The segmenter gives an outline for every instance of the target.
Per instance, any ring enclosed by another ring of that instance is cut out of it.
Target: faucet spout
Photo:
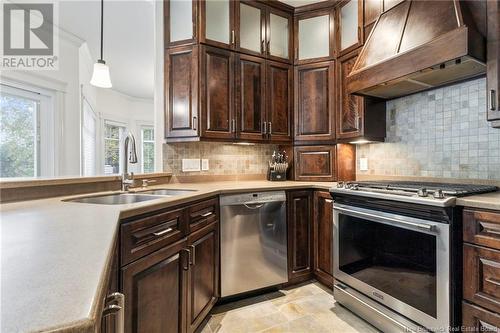
[[[122,182],[122,191],[128,191],[129,186],[133,184],[134,177],[133,172],[129,174],[128,169],[128,163],[134,164],[137,163],[137,156],[135,138],[130,131],[124,141],[123,167]],[[130,152],[129,149],[129,143],[130,145]],[[128,154],[128,159],[127,157]]]

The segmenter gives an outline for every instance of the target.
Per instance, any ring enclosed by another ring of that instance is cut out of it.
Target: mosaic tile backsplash
[[[254,145],[240,145],[212,142],[194,142],[190,143],[186,143],[164,144],[164,170],[172,172],[174,176],[214,175],[265,175],[267,172],[268,161],[277,146],[273,145],[258,144]],[[209,170],[197,172],[182,172],[182,159],[188,158],[209,159]]]
[[[486,120],[486,78],[481,78],[465,82],[392,100],[387,102],[387,135],[385,143],[357,145],[357,175],[405,176],[470,179],[485,179],[500,180],[500,129],[491,128]],[[368,157],[368,171],[359,171],[359,157]]]

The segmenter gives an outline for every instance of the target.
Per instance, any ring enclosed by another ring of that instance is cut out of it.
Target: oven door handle
[[[390,221],[396,224],[402,225],[410,227],[414,227],[420,229],[430,232],[434,232],[435,231],[435,227],[434,225],[422,224],[412,222],[404,221],[401,220],[388,217],[381,217],[374,214],[363,212],[358,211],[350,209],[339,207],[338,206],[334,207],[334,209],[340,212],[352,213],[356,215],[361,216],[372,218],[374,218],[378,220],[381,220],[379,219]]]

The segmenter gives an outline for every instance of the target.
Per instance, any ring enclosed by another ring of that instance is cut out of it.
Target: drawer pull
[[[174,229],[172,228],[166,228],[166,229],[156,232],[153,233],[153,235],[157,236],[161,236],[166,234],[172,231]]]
[[[207,217],[213,214],[213,212],[208,212],[200,215],[202,216],[200,217]]]
[[[500,225],[496,223],[492,223],[481,221],[479,221],[479,223],[482,229],[482,232],[484,232],[500,236]]]
[[[196,263],[195,251],[196,249],[194,245],[191,245],[189,246],[190,250],[191,258],[190,265],[195,265]]]
[[[489,283],[493,284],[498,287],[500,287],[500,281],[499,281],[495,279],[490,278],[486,278],[485,281]]]

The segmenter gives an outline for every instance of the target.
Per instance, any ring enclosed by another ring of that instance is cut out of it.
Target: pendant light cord
[[[103,60],[103,4],[104,0],[101,0],[101,43],[100,48],[101,46],[100,60]]]

